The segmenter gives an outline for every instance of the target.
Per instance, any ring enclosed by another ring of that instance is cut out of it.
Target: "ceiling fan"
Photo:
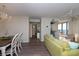
[[[70,10],[67,14],[61,17],[56,18],[54,21],[55,22],[61,23],[64,22],[68,22],[72,20],[73,20],[74,15],[73,17],[72,12],[72,10]]]

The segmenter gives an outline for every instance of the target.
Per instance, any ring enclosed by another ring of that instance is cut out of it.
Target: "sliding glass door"
[[[58,30],[59,32],[63,32],[64,34],[68,34],[69,24],[68,22],[66,22],[58,24]]]

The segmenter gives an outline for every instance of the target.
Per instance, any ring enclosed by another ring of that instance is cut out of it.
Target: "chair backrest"
[[[23,34],[24,33],[19,33],[17,40],[19,42],[23,41],[22,40],[21,38]]]
[[[21,33],[20,32],[19,37],[20,42],[22,39],[21,40],[23,33]]]
[[[12,53],[14,49],[16,49],[17,40],[19,33],[15,34],[15,35],[12,40],[11,45],[11,51]]]

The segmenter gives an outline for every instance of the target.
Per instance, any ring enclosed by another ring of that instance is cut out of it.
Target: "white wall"
[[[79,17],[74,18],[71,22],[70,20],[69,29],[69,34],[73,34],[78,33],[79,35]]]
[[[32,36],[32,23],[30,23],[29,26],[29,35],[31,39]]]
[[[48,18],[45,17],[41,18],[41,41],[44,41],[44,35],[46,34],[50,34],[51,26],[50,21],[51,23],[52,18]]]
[[[29,42],[29,21],[28,17],[20,16],[16,16],[12,17],[10,20],[9,18],[7,22],[7,19],[2,25],[0,22],[1,26],[0,24],[0,30],[3,34],[4,31],[6,34],[6,31],[8,35],[13,35],[17,33],[21,33],[22,32],[23,33],[23,37],[21,38],[23,38],[23,42]],[[49,18],[43,17],[41,19],[41,41],[44,41],[44,35],[47,34],[45,33],[50,34],[51,27],[50,23],[52,19],[53,18]]]
[[[3,27],[3,30],[5,28],[4,32],[6,32],[7,31],[7,35],[15,35],[16,33],[23,33],[22,39],[23,39],[23,42],[29,42],[29,20],[28,20],[28,17],[24,17],[24,16],[13,16],[11,19],[8,19],[8,21],[6,20],[6,22],[5,22],[5,27]],[[0,28],[0,29],[2,29]],[[0,31],[1,31],[1,30]]]
[[[6,21],[2,20],[0,20],[0,36],[4,36],[6,33],[7,32],[6,27]]]
[[[73,21],[70,21],[69,24],[69,34],[73,34]]]
[[[52,31],[58,31],[58,25],[59,24],[56,23],[52,24]]]
[[[28,21],[33,22],[40,22],[40,19],[31,19]]]

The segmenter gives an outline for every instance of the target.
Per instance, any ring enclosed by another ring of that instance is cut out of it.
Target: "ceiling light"
[[[1,5],[0,8],[0,20],[7,19],[8,19],[7,9],[5,5]]]

